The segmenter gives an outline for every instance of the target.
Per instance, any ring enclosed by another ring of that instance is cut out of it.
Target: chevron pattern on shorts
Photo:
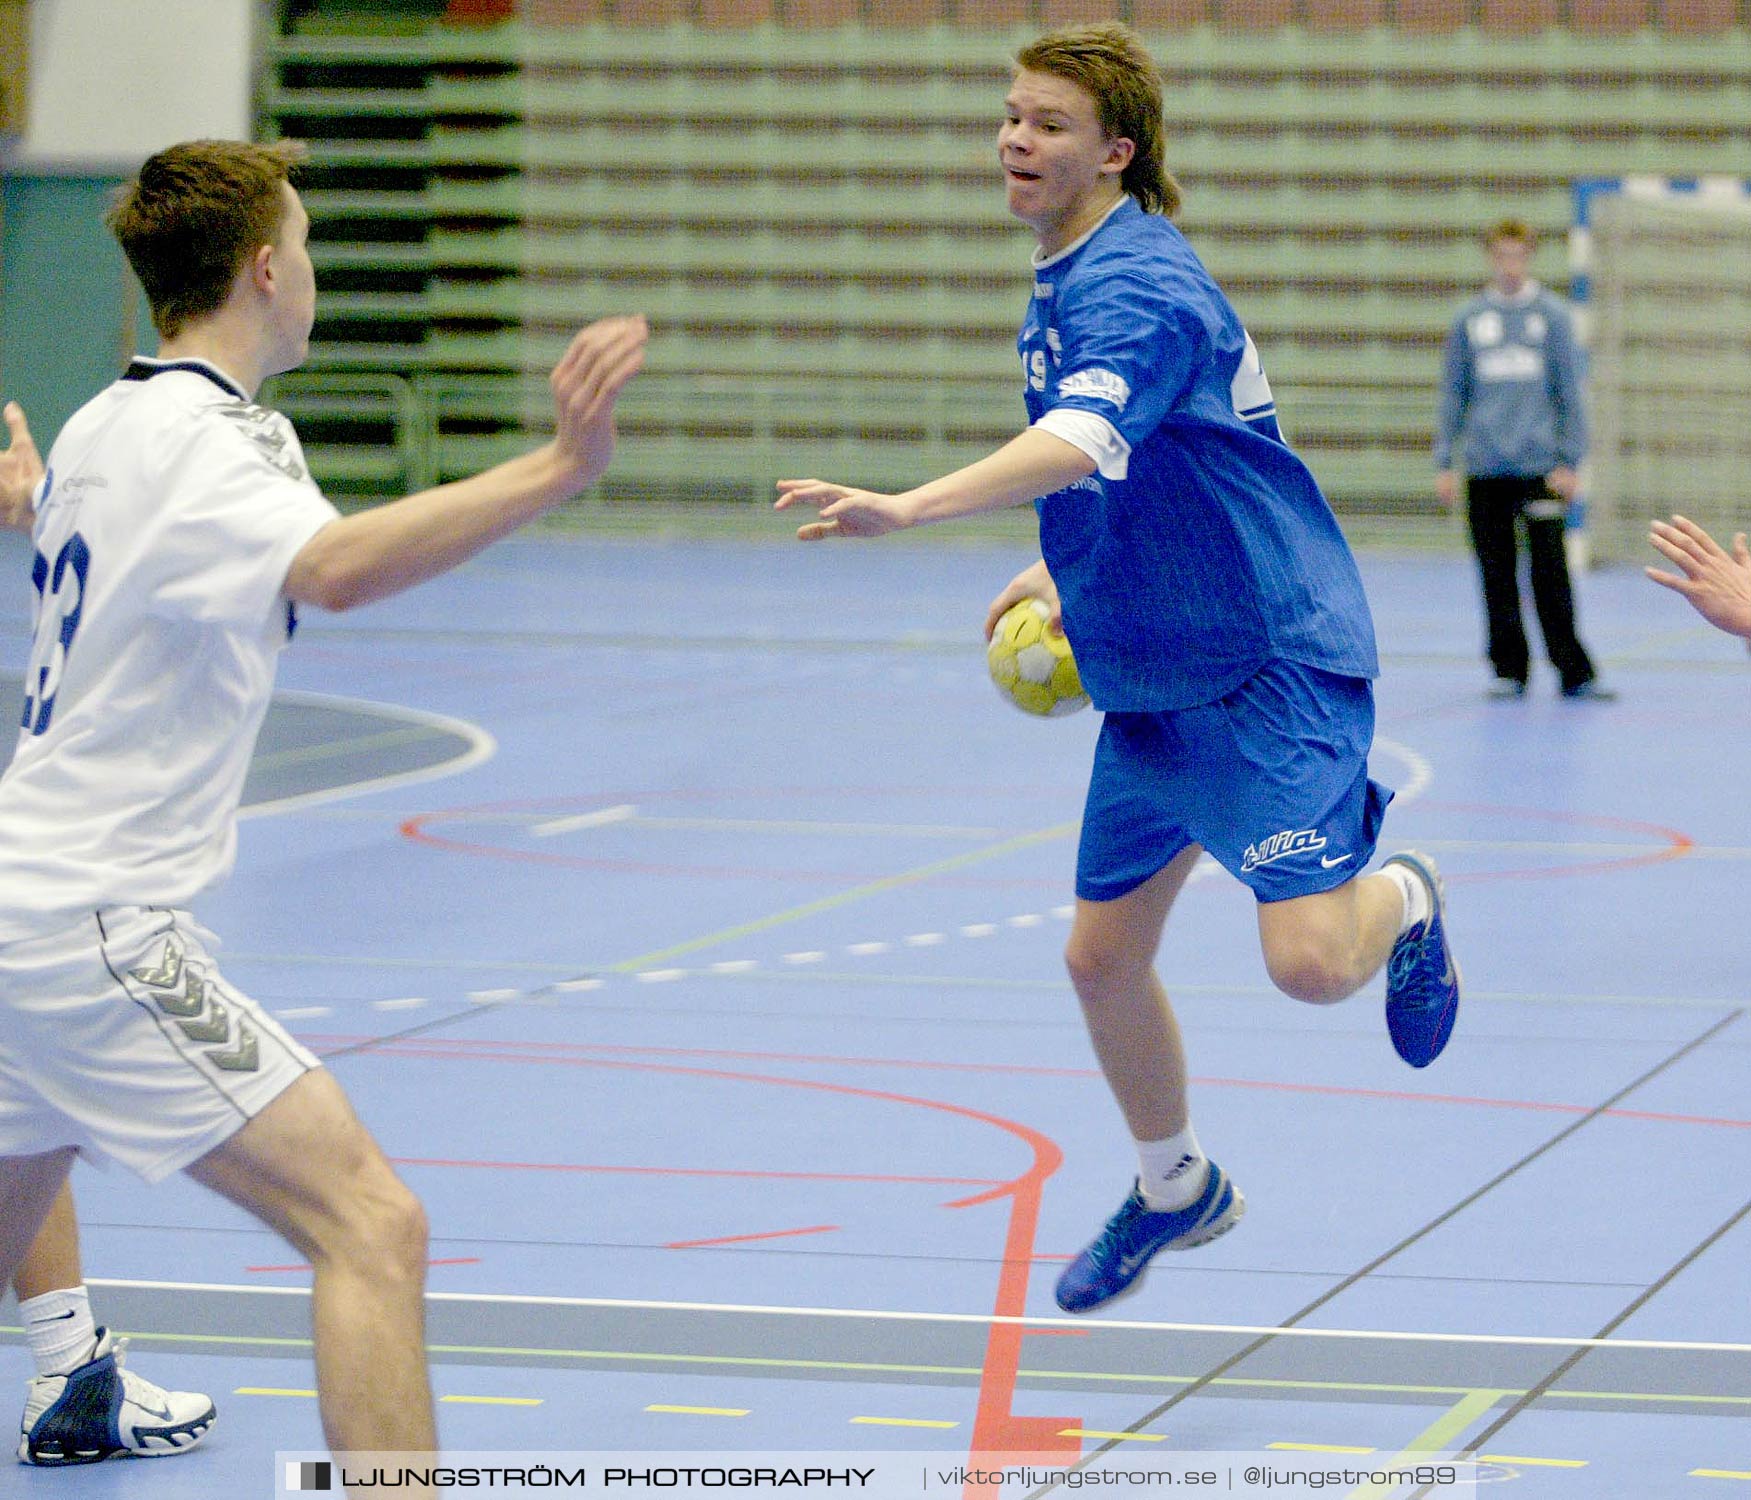
[[[182,943],[174,936],[168,938],[154,964],[129,970],[131,977],[147,988],[155,1005],[166,1015],[175,1020],[186,1036],[193,1042],[228,1044],[206,1048],[204,1054],[217,1069],[234,1072],[254,1072],[259,1066],[259,1038],[245,1020],[234,1020],[230,1009],[206,984],[200,973],[186,962]]]

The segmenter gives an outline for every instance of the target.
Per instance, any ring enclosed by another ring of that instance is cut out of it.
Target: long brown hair
[[[1159,71],[1135,30],[1121,23],[1097,23],[1060,28],[1042,35],[1017,53],[1018,68],[1052,75],[1082,87],[1096,103],[1101,128],[1111,138],[1130,138],[1136,150],[1121,177],[1122,186],[1145,211],[1172,217],[1181,205],[1180,186],[1164,165],[1163,87]]]

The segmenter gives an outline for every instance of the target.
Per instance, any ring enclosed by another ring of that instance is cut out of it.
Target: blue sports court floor
[[[416,594],[343,617],[306,619],[261,748],[236,876],[201,909],[225,940],[227,971],[326,1057],[433,1216],[431,1336],[443,1435],[452,1450],[1055,1451],[1066,1461],[1123,1447],[1384,1459],[1468,1449],[1514,1500],[1705,1500],[1751,1495],[1751,1095],[1748,1067],[1751,660],[1630,569],[1582,580],[1582,629],[1623,696],[1615,706],[1559,702],[1547,671],[1526,703],[1486,703],[1471,566],[1460,553],[1364,556],[1385,661],[1375,774],[1399,789],[1381,852],[1415,844],[1442,861],[1469,991],[1453,1047],[1425,1074],[1403,1068],[1385,1040],[1377,989],[1323,1011],[1275,995],[1258,959],[1250,896],[1214,869],[1187,888],[1160,960],[1189,1038],[1199,1136],[1248,1194],[1245,1223],[1213,1247],[1164,1260],[1110,1317],[1057,1319],[1051,1281],[1124,1194],[1133,1165],[1060,967],[1079,807],[1097,716],[1035,722],[1003,705],[987,683],[978,633],[987,600],[1032,554],[1011,542],[794,545],[778,517],[770,541],[517,540]],[[275,1450],[319,1448],[302,1270],[284,1245],[186,1183],[156,1189],[81,1167],[75,1175],[99,1315],[132,1335],[131,1361],[158,1382],[213,1391],[221,1423],[195,1455],[54,1473],[0,1465],[0,1493],[46,1500],[271,1495]],[[26,589],[20,570],[0,617],[0,669],[23,663]]]

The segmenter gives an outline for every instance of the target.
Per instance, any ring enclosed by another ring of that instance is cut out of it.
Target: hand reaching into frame
[[[620,393],[643,365],[649,329],[642,315],[603,318],[579,331],[550,376],[556,415],[555,449],[576,475],[576,487],[585,489],[603,473],[612,458],[615,442],[614,411]]]
[[[34,495],[44,475],[44,467],[22,410],[16,402],[7,402],[3,412],[9,440],[8,446],[0,455],[0,523],[11,529],[30,531],[34,518]]]
[[[1652,521],[1649,542],[1681,570],[1681,576],[1649,567],[1643,570],[1650,579],[1684,596],[1703,618],[1719,629],[1751,641],[1751,553],[1744,533],[1735,536],[1731,555],[1719,545],[1704,528],[1677,514],[1669,522]]]
[[[816,479],[779,481],[775,509],[783,510],[798,504],[814,505],[820,518],[800,526],[797,533],[799,540],[812,541],[833,537],[876,537],[912,524],[912,518],[900,497],[861,490]]]

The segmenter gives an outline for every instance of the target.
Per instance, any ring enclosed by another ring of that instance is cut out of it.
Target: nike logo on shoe
[[[1151,1260],[1154,1251],[1139,1254],[1134,1253],[1121,1256],[1118,1265],[1118,1274],[1125,1279],[1133,1276],[1145,1265]]]

